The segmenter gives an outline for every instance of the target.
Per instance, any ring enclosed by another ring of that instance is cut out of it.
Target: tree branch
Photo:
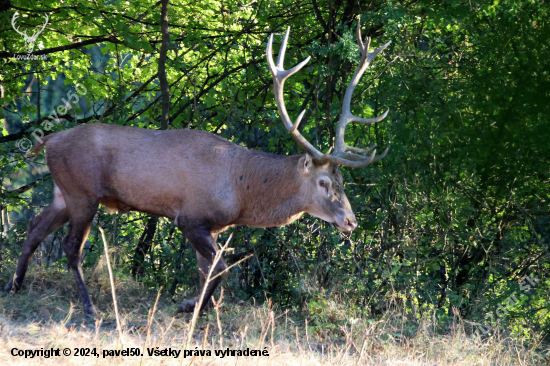
[[[115,44],[124,44],[124,42],[118,40],[114,37],[110,36],[105,36],[101,37],[95,37],[91,39],[62,46],[46,49],[36,51],[31,54],[34,55],[39,55],[48,54],[79,48],[84,46],[89,45],[95,44],[103,42],[111,42]],[[0,51],[0,58],[11,58],[17,56],[25,56],[29,54],[25,53],[12,53],[4,51]]]
[[[213,82],[206,88],[203,89],[197,96],[198,99],[205,94],[220,82],[224,79],[231,74],[236,72],[253,64],[259,63],[259,61],[252,61],[247,63],[246,63],[225,72],[217,79]],[[180,107],[176,113],[170,118],[174,120],[194,101],[188,101],[187,103]]]
[[[330,30],[326,23],[322,17],[321,13],[317,4],[316,0],[312,0],[312,2],[315,14],[317,19],[325,31],[326,34],[329,34]]]

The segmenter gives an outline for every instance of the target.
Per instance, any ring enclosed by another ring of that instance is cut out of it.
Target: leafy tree
[[[0,267],[5,279],[13,270],[30,216],[38,214],[51,200],[52,180],[43,170],[43,157],[31,161],[24,157],[26,139],[66,129],[80,124],[98,122],[150,128],[195,128],[215,133],[246,147],[279,154],[301,153],[280,122],[271,90],[271,77],[266,67],[265,50],[268,34],[275,33],[276,50],[288,25],[292,29],[285,63],[292,66],[311,54],[310,64],[286,83],[286,104],[292,117],[306,109],[300,132],[324,152],[331,145],[343,95],[359,59],[354,30],[360,16],[362,37],[371,36],[373,47],[392,41],[391,46],[373,63],[353,95],[353,113],[369,118],[390,109],[388,120],[372,126],[350,126],[345,139],[357,146],[391,146],[388,156],[378,165],[364,169],[343,169],[348,194],[361,226],[347,237],[319,220],[306,217],[287,227],[262,230],[235,228],[236,250],[230,261],[255,253],[229,283],[236,297],[265,299],[265,293],[283,306],[305,309],[325,322],[320,306],[335,294],[364,309],[370,317],[400,301],[417,315],[436,308],[442,322],[456,311],[480,324],[515,292],[518,300],[501,320],[516,334],[528,334],[527,329],[549,329],[547,294],[549,288],[548,265],[550,177],[549,122],[550,59],[548,9],[544,1],[372,1],[368,3],[336,0],[232,2],[224,1],[127,2],[45,1],[38,3],[20,0],[0,12],[1,23],[0,79],[3,128],[0,138],[2,186],[0,204],[11,220],[0,245]],[[137,213],[119,214],[116,220],[100,211],[97,222],[108,227],[126,258],[121,275],[135,275],[151,287],[166,283],[176,297],[197,282],[192,251],[169,221]],[[27,43],[10,25],[16,11],[20,30],[30,34],[49,17],[48,25],[38,37],[33,53],[48,60],[22,60]],[[94,266],[101,250],[93,228],[85,264]],[[528,290],[522,290],[520,283],[526,274],[541,280]],[[55,240],[44,250],[54,253]]]

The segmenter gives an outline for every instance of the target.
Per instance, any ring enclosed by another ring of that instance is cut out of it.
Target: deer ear
[[[309,176],[311,173],[314,165],[312,157],[308,154],[304,154],[306,155],[302,157],[299,160],[298,165],[298,169],[303,176]]]

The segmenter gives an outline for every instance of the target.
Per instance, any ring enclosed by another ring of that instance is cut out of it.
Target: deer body
[[[103,124],[89,124],[58,133],[47,137],[47,162],[56,185],[69,194],[70,185],[78,185],[79,192],[85,192],[90,201],[97,200],[112,211],[139,211],[166,217],[173,220],[182,215],[210,222],[214,225],[212,230],[217,233],[232,225],[245,225],[258,227],[281,226],[293,221],[306,210],[306,205],[300,198],[299,192],[306,189],[298,170],[298,160],[305,155],[281,156],[246,149],[211,133],[189,129],[160,131]]]
[[[358,22],[358,42],[362,55],[360,64],[346,92],[341,118],[336,129],[335,150],[333,154],[319,152],[296,130],[304,111],[294,124],[289,118],[283,99],[283,88],[285,80],[304,66],[307,60],[289,70],[283,70],[283,60],[289,32],[287,31],[276,66],[271,56],[272,36],[267,45],[268,66],[273,76],[275,100],[284,125],[306,154],[290,156],[280,156],[246,149],[211,133],[189,129],[161,131],[96,123],[77,127],[47,136],[34,146],[35,154],[45,146],[48,166],[55,184],[53,203],[31,221],[15,275],[5,288],[6,292],[20,288],[33,253],[45,237],[69,221],[68,232],[61,244],[76,281],[86,314],[96,314],[83,279],[81,256],[83,247],[100,203],[113,211],[140,211],[172,219],[196,251],[201,285],[205,292],[204,301],[199,305],[199,296],[180,304],[178,311],[191,312],[198,306],[204,309],[216,287],[226,275],[227,266],[222,258],[213,269],[213,281],[205,284],[205,276],[213,265],[217,247],[216,240],[219,233],[234,224],[258,227],[282,226],[293,222],[305,212],[336,225],[341,232],[355,230],[357,222],[344,191],[339,166],[361,167],[382,159],[387,153],[366,156],[374,147],[364,149],[347,146],[343,140],[347,123],[376,123],[386,116],[368,119],[353,116],[350,111],[351,96],[358,81],[372,59],[390,43],[368,53],[368,45],[362,44]]]
[[[318,179],[330,180],[340,187],[328,201],[322,191],[318,201],[326,200],[335,214],[318,214],[331,222],[336,221],[341,230],[350,230],[356,227],[355,218],[342,188],[343,182],[337,166],[329,163],[316,167],[309,155],[281,156],[246,149],[211,133],[189,129],[161,131],[96,123],[80,126],[44,137],[44,143],[35,144],[35,153],[45,145],[48,166],[55,184],[53,203],[44,212],[31,221],[15,278],[6,286],[6,290],[19,289],[33,252],[45,237],[69,221],[69,231],[62,244],[77,282],[86,314],[96,313],[84,283],[80,258],[83,244],[86,240],[99,204],[103,204],[111,211],[139,211],[166,217],[174,221],[196,250],[201,273],[201,286],[204,286],[204,273],[208,273],[210,263],[217,250],[215,240],[218,233],[233,225],[245,225],[259,227],[281,226],[293,222],[305,212],[315,214],[322,211],[322,202],[314,203]],[[182,303],[180,311],[192,311],[198,298]],[[224,276],[220,277],[209,286],[208,298]],[[227,267],[223,259],[215,270],[219,273]]]

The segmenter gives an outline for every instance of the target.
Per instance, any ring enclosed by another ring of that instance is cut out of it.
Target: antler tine
[[[312,155],[315,161],[325,161],[329,155],[330,150],[324,154],[320,152],[307,141],[300,133],[297,129],[305,113],[305,110],[300,113],[294,124],[291,120],[285,106],[283,93],[285,80],[298,71],[310,61],[310,56],[294,67],[288,70],[284,70],[283,66],[285,53],[289,35],[290,27],[288,27],[281,47],[276,66],[273,60],[272,52],[273,34],[271,34],[267,45],[266,54],[269,68],[273,77],[273,84],[275,99],[282,121],[286,128],[297,143],[307,152]]]
[[[378,161],[384,158],[389,150],[388,146],[385,151],[381,155],[376,155],[376,149],[370,156],[358,155],[359,154],[345,153],[333,154],[327,158],[330,162],[345,166],[354,168],[358,168],[366,166],[370,164]]]
[[[376,145],[376,144],[370,147],[365,149],[348,146],[347,151],[350,151],[356,153],[364,154],[368,153],[377,146]]]
[[[367,62],[369,62],[369,63],[381,52],[390,45],[391,41],[388,41],[387,43],[373,51],[373,52],[368,54],[368,57]]]
[[[389,112],[389,109],[381,115],[377,117],[371,118],[362,118],[352,115],[351,114],[349,122],[353,122],[361,124],[369,124],[376,123],[382,120],[386,117]]]
[[[289,26],[286,31],[285,36],[282,43],[277,60],[277,67],[282,70],[284,67],[284,59],[286,51],[289,35],[290,30],[290,26]]]
[[[273,76],[274,77],[277,73],[277,69],[273,61],[272,52],[272,48],[273,34],[271,34],[269,38],[266,51],[266,55],[268,63],[268,66]]]
[[[355,153],[368,153],[373,148],[365,149],[361,149],[348,146],[344,141],[346,127],[350,122],[354,122],[362,124],[367,124],[379,122],[387,116],[389,110],[379,117],[371,118],[362,118],[355,116],[351,113],[351,101],[353,93],[360,79],[370,64],[373,58],[390,45],[391,41],[380,47],[371,53],[368,52],[371,40],[369,36],[363,45],[360,28],[360,18],[357,27],[357,42],[361,52],[361,58],[357,69],[347,89],[344,97],[340,119],[336,128],[335,147],[333,155],[327,157],[327,160],[345,166],[356,167],[365,166],[381,159],[386,155],[388,149],[381,155],[377,156],[373,155],[376,151],[370,156],[359,155]],[[347,153],[352,150],[353,153]]]
[[[363,44],[362,39],[360,27],[360,20],[359,18],[356,32],[357,34],[357,42],[359,46],[362,56],[362,58],[365,54],[365,52],[368,56],[368,49],[370,45],[371,39],[370,37],[367,37],[367,44],[365,45]]]

